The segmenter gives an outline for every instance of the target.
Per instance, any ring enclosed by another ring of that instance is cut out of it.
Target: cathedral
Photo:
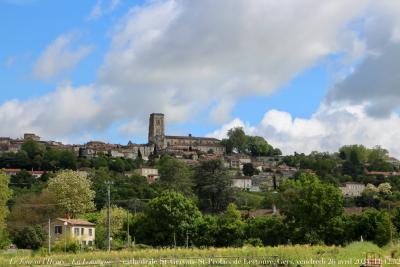
[[[225,153],[225,147],[219,143],[221,141],[215,138],[201,137],[195,137],[190,134],[187,136],[177,136],[165,135],[165,123],[164,114],[160,113],[152,113],[149,120],[148,143],[155,146],[157,150],[162,151],[164,150],[169,151],[197,151],[206,153],[223,154]]]

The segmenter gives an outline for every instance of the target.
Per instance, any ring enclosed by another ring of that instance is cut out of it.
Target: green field
[[[296,245],[292,246],[264,247],[222,248],[194,249],[137,249],[107,252],[101,251],[89,252],[85,252],[74,254],[60,254],[56,253],[49,255],[37,252],[33,253],[29,251],[5,252],[0,255],[0,266],[114,266],[273,266],[272,263],[277,262],[282,264],[277,266],[360,266],[365,258],[366,252],[376,252],[382,255],[381,259],[385,262],[384,266],[400,266],[400,246],[393,246],[380,248],[373,244],[368,242],[356,242],[344,247]]]

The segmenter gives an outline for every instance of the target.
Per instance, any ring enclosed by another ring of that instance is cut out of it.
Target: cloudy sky
[[[380,145],[388,149],[394,156],[400,156],[400,83],[400,1],[394,0],[326,0],[209,0],[195,1],[173,0],[94,0],[80,1],[28,0],[0,0],[0,131],[0,136],[20,137],[25,132],[35,132],[46,139],[77,143],[93,140],[121,143],[131,140],[138,143],[146,142],[148,115],[152,112],[166,113],[168,134],[174,134],[224,137],[229,128],[242,125],[248,133],[263,136],[272,144],[281,148],[286,153],[319,151],[336,151],[341,145],[358,143],[368,146]]]

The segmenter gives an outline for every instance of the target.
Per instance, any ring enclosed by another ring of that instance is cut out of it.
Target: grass
[[[321,245],[315,246],[301,245],[270,247],[217,248],[197,249],[186,249],[182,248],[172,249],[168,248],[164,249],[136,249],[107,252],[102,251],[86,252],[71,254],[56,253],[49,255],[42,253],[33,253],[29,251],[18,251],[14,253],[4,253],[0,255],[0,266],[89,266],[81,263],[94,263],[96,267],[102,264],[109,266],[177,266],[180,262],[179,266],[273,266],[267,262],[276,261],[287,264],[282,266],[355,266],[360,266],[365,256],[366,252],[376,252],[382,255],[382,259],[386,258],[389,263],[390,256],[397,257],[398,260],[392,259],[390,263],[383,266],[400,266],[400,264],[393,264],[394,262],[400,263],[400,246],[392,246],[384,248],[380,248],[373,244],[368,242],[355,242],[345,247],[325,246]],[[133,260],[136,260],[135,264],[133,264]],[[144,260],[147,261],[145,265]]]

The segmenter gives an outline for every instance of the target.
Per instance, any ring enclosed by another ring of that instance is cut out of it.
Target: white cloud
[[[269,95],[297,75],[331,53],[351,51],[349,43],[354,44],[354,49],[360,50],[361,45],[357,43],[358,37],[346,28],[346,24],[362,13],[368,1],[333,1],[321,3],[307,0],[301,1],[280,1],[279,5],[269,1],[254,0],[250,1],[207,1],[154,1],[144,6],[131,9],[116,27],[113,37],[112,46],[100,71],[100,83],[114,89],[108,101],[119,104],[120,114],[142,118],[148,118],[143,115],[155,111],[164,112],[173,121],[183,121],[191,117],[192,113],[206,113],[214,122],[223,122],[229,119],[231,109],[239,98],[250,95]]]
[[[76,88],[66,85],[58,88],[57,90],[45,96],[26,101],[12,100],[6,102],[0,106],[0,124],[2,125],[1,132],[2,136],[8,136],[19,137],[25,132],[34,132],[44,137],[50,138],[54,137],[66,139],[70,136],[77,136],[89,130],[94,130],[102,128],[102,125],[97,124],[94,118],[98,115],[100,110],[98,105],[95,101],[95,91],[93,87],[89,86]]]
[[[33,76],[38,79],[49,80],[66,71],[73,69],[78,62],[89,54],[92,50],[92,46],[88,45],[82,45],[75,47],[71,46],[74,40],[75,34],[66,34],[58,37],[47,47],[39,57],[33,67]]]
[[[119,4],[120,4],[121,0],[106,0],[104,4],[103,0],[97,0],[95,5],[93,7],[87,19],[89,20],[93,20],[98,18],[102,16],[110,13],[116,9]]]
[[[5,59],[4,63],[4,67],[8,69],[9,69],[13,67],[16,61],[16,56],[12,55],[13,56],[9,56]]]
[[[366,63],[375,52],[385,55],[383,43],[396,44],[398,37],[398,6],[386,1],[380,5],[368,0],[339,0],[325,1],[303,0],[283,0],[278,2],[261,0],[221,1],[208,0],[200,1],[167,0],[163,1],[151,1],[140,7],[134,7],[120,20],[113,30],[111,46],[99,71],[98,81],[87,89],[58,89],[55,93],[27,101],[10,101],[0,107],[0,121],[8,125],[0,132],[18,134],[29,129],[37,131],[43,135],[61,136],[98,129],[105,129],[116,121],[128,121],[119,128],[120,133],[131,134],[144,125],[150,112],[165,112],[169,123],[182,122],[203,113],[215,122],[226,122],[236,102],[244,96],[268,95],[278,90],[297,75],[332,55],[345,54],[349,66],[367,56]],[[323,106],[309,119],[293,118],[289,113],[273,110],[268,112],[260,125],[250,126],[237,119],[230,125],[242,125],[252,133],[262,134],[286,151],[308,151],[316,149],[335,149],[342,143],[359,142],[389,144],[390,133],[397,133],[395,128],[379,136],[379,128],[367,130],[370,124],[390,128],[389,123],[397,123],[398,117],[389,112],[390,116],[380,120],[369,117],[363,108],[368,107],[368,101],[380,101],[385,98],[375,94],[371,98],[350,101],[351,105],[345,109],[339,97]],[[34,77],[48,79],[74,67],[91,49],[87,46],[71,47],[72,37],[66,34],[56,39],[44,52],[34,67]],[[98,0],[98,9],[94,11],[95,16],[103,15],[107,5]],[[229,125],[222,129],[212,134],[218,137]],[[354,27],[351,23],[360,19],[361,25]],[[116,0],[108,6],[114,8],[119,4]],[[356,89],[346,88],[348,96]],[[56,96],[66,100],[57,103]],[[8,121],[6,114],[15,120]],[[393,70],[398,65],[394,61]],[[387,67],[383,63],[382,72]]]
[[[352,106],[327,106],[323,103],[315,114],[313,114],[309,119],[295,118],[290,114],[284,111],[272,110],[266,112],[261,122],[256,125],[251,125],[238,119],[231,121],[209,135],[220,138],[225,138],[228,130],[236,126],[244,127],[245,131],[250,134],[262,136],[275,146],[280,148],[286,154],[290,154],[294,152],[300,152],[309,153],[313,151],[326,151],[333,152],[338,151],[339,147],[349,144],[363,144],[369,147],[380,145],[388,149],[392,155],[400,157],[400,144],[394,141],[400,133],[400,118],[398,114],[393,114],[389,117],[384,119],[379,119],[371,117],[366,114],[362,105]]]

